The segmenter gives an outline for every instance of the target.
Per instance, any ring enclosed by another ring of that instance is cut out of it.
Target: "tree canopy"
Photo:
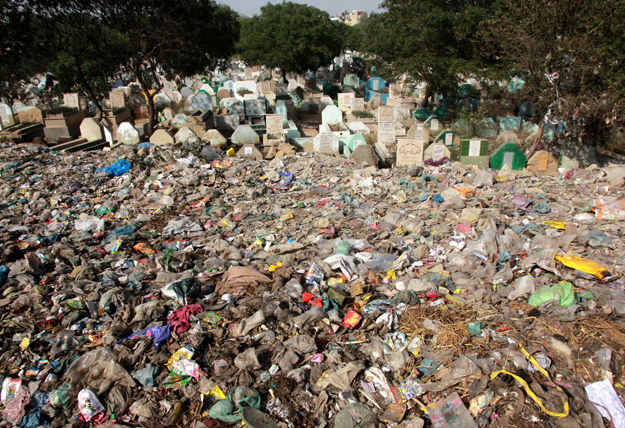
[[[289,2],[284,2],[276,5],[269,3],[261,8],[261,14],[242,19],[241,39],[238,45],[238,51],[241,58],[249,64],[261,64],[271,68],[279,68],[286,72],[292,72],[301,73],[331,64],[334,58],[340,54],[346,45],[346,39],[349,29],[346,24],[332,21],[328,13],[311,6]]]

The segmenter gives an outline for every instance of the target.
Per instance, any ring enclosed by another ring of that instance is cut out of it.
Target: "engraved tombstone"
[[[423,149],[424,141],[406,140],[398,140],[397,147],[397,151],[396,164],[398,167],[403,166],[416,165],[422,163],[424,154]]]

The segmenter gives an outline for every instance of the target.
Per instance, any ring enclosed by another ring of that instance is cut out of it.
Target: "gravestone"
[[[333,105],[328,105],[322,112],[322,123],[325,125],[333,125],[338,123],[342,123],[343,119],[343,115],[341,110],[337,107]]]
[[[266,120],[266,126],[267,134],[274,135],[278,135],[283,133],[283,119],[282,115],[278,114],[269,114],[265,116]]]
[[[368,126],[362,122],[358,121],[355,121],[350,123],[348,127],[351,132],[355,134],[366,135],[370,134],[370,130]]]
[[[36,107],[25,107],[17,111],[17,115],[20,123],[43,123],[43,115],[42,110]]]
[[[232,97],[231,96],[231,94],[229,90],[225,88],[220,88],[217,93],[217,97],[221,100]]]
[[[173,120],[174,116],[173,111],[170,107],[165,107],[162,112],[164,118],[169,122],[169,121]]]
[[[526,161],[525,153],[515,144],[509,143],[500,146],[492,155],[490,161],[491,167],[496,170],[500,170],[506,164],[510,165],[513,170],[521,170],[525,167]]]
[[[469,156],[473,157],[480,156],[487,156],[488,154],[489,140],[472,139],[468,140],[466,139],[461,141],[460,150],[460,156]]]
[[[157,129],[152,135],[149,140],[149,142],[157,146],[169,146],[173,145],[175,141],[173,136],[166,130],[162,129]]]
[[[355,134],[351,136],[351,137],[348,144],[348,147],[352,153],[356,148],[357,147],[361,145],[367,145],[366,141],[363,135],[357,134]]]
[[[245,144],[247,145],[242,146],[237,153],[238,158],[239,157],[249,157],[255,159],[256,161],[260,161],[264,159],[262,154],[254,145],[250,144]]]
[[[154,106],[157,111],[161,111],[167,107],[171,107],[172,101],[169,97],[169,96],[164,93],[159,93],[154,96]]]
[[[78,109],[76,110],[81,110],[80,98],[79,97],[78,93],[66,93],[68,94],[63,94],[63,103],[66,107],[73,108]]]
[[[207,141],[213,147],[220,147],[226,145],[227,141],[225,137],[218,131],[214,129],[210,129],[201,137],[202,141]]]
[[[394,143],[396,135],[396,127],[395,122],[378,122],[378,143],[385,144],[383,145]]]
[[[339,93],[338,96],[338,108],[342,111],[346,112],[350,112],[351,110],[351,103],[354,98],[355,100],[355,94],[353,93]]]
[[[246,80],[249,80],[253,78],[252,75],[252,69],[249,67],[245,67],[244,72],[244,76]]]
[[[143,104],[142,103],[133,113],[134,117],[137,119],[149,119],[150,117],[149,109],[147,105]]]
[[[80,133],[82,137],[87,139],[88,142],[97,141],[104,139],[102,127],[100,123],[94,118],[84,118],[80,125]]]
[[[424,159],[428,160],[431,159],[435,162],[437,162],[446,157],[450,159],[451,157],[451,152],[444,144],[434,143],[427,148],[424,153]]]
[[[196,137],[197,135],[188,127],[182,127],[175,135],[175,142],[177,143],[186,144],[191,139]]]
[[[114,139],[112,128],[105,124],[102,124],[103,133],[105,141],[110,145],[108,146],[113,146],[115,142],[115,137]]]
[[[245,116],[250,117],[258,117],[263,116],[267,114],[267,100],[263,98],[260,99],[244,100],[244,104]]]
[[[235,82],[232,80],[228,80],[224,82],[223,85],[224,88],[230,91],[232,91],[234,90],[234,86]]]
[[[180,94],[181,94],[183,98],[187,98],[193,94],[193,89],[187,86],[186,86],[181,89],[180,90]]]
[[[271,81],[264,81],[260,82],[260,92],[263,94],[273,94],[272,85],[271,86]]]
[[[213,109],[213,105],[211,96],[204,92],[199,92],[193,96],[191,103],[192,107],[195,111],[200,110],[198,111],[205,112]]]
[[[402,92],[402,85],[398,83],[392,83],[390,84],[389,85],[389,97],[392,98],[397,99],[401,98]]]
[[[367,90],[374,91],[378,91],[384,89],[385,87],[386,82],[382,79],[378,77],[372,77],[366,82],[365,87]]]
[[[335,104],[334,103],[331,97],[327,96],[323,96],[320,98],[319,105],[319,111],[322,112],[324,111],[327,106],[331,105]]]
[[[256,144],[260,143],[260,139],[259,135],[255,132],[251,126],[247,125],[239,125],[234,132],[231,137],[231,142],[236,145],[241,146],[248,144]]]
[[[141,105],[145,105],[147,104],[147,100],[144,94],[140,92],[131,92],[130,97],[130,103],[135,109],[139,107]]]
[[[13,114],[11,107],[4,103],[0,103],[0,119],[2,123],[2,126],[6,128],[15,124],[15,122]]]
[[[357,76],[356,74],[349,74],[344,77],[343,84],[349,86],[351,86],[355,88],[358,88],[360,84],[360,80]]]
[[[531,172],[537,176],[554,176],[558,175],[558,162],[556,158],[550,153],[546,151],[537,151],[527,162],[527,170]]]
[[[330,154],[334,153],[339,154],[340,143],[338,137],[332,133],[328,132],[318,134],[313,141],[313,151],[316,153],[323,153]]]
[[[430,121],[430,130],[433,131],[438,131],[439,127],[439,123],[438,119],[434,118],[433,117]]]
[[[279,100],[276,102],[276,106],[275,108],[276,114],[280,114],[282,117],[282,121],[283,127],[288,127],[288,110],[286,104],[283,100]]]
[[[454,131],[442,131],[436,138],[435,142],[442,143],[446,146],[449,147],[453,147],[455,143],[455,141],[456,135]]]
[[[408,140],[415,140],[427,142],[429,141],[429,130],[422,124],[415,124],[408,130],[407,137]]]
[[[398,140],[397,145],[396,167],[416,165],[423,163],[424,152],[423,151],[424,141],[406,140]]]
[[[127,122],[122,122],[117,129],[117,141],[118,141],[124,144],[135,144],[139,143],[139,133],[131,123]]]
[[[377,110],[377,118],[378,122],[393,122],[394,120],[394,111],[393,107],[389,106],[380,106]]]
[[[170,82],[167,82],[163,83],[162,93],[166,94],[170,100],[173,99],[173,84]]]
[[[172,101],[177,104],[181,102],[183,98],[182,94],[178,91],[174,91],[173,94]]]
[[[109,94],[109,101],[111,106],[111,110],[126,109],[126,104],[125,95],[123,91],[119,90],[114,90],[116,91],[111,91]]]
[[[205,92],[210,96],[215,95],[215,91],[214,90],[209,84],[205,83],[200,87],[200,88],[198,92]]]
[[[351,111],[352,113],[356,111],[365,111],[366,107],[364,98],[353,98],[351,101]]]

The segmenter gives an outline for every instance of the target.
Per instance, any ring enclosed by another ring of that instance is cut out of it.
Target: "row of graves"
[[[149,108],[147,95],[135,84],[119,86],[110,92],[101,121],[85,115],[86,99],[76,94],[64,94],[60,110],[44,112],[35,107],[21,106],[15,115],[7,104],[0,104],[1,126],[8,131],[21,133],[24,138],[43,137],[53,149],[73,151],[113,146],[117,144],[136,144],[144,141],[163,146],[199,141],[220,149],[232,143],[239,155],[259,159],[291,154],[301,151],[341,155],[349,158],[359,147],[374,152],[384,166],[403,166],[427,163],[436,165],[448,160],[500,170],[506,164],[516,170],[527,167],[538,174],[557,173],[557,159],[545,152],[538,152],[528,162],[519,146],[519,139],[462,138],[457,131],[432,115],[425,120],[418,120],[416,114],[416,95],[398,83],[388,84],[377,76],[362,81],[356,74],[343,74],[340,81],[334,81],[334,73],[309,73],[305,75],[287,75],[285,80],[269,71],[247,67],[210,79],[206,77],[188,78],[182,82],[162,81],[160,92],[151,94],[158,116],[158,126],[152,135],[148,135]],[[303,114],[313,118],[314,127],[304,126],[298,120]]]

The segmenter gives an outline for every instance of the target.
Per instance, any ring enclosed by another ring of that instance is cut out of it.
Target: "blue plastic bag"
[[[2,265],[1,267],[0,265],[0,286],[2,286],[6,284],[10,270],[6,265]]]
[[[121,160],[114,163],[108,167],[96,170],[96,172],[106,172],[112,176],[115,177],[128,173],[131,167],[131,163],[126,160]]]
[[[168,324],[161,327],[157,326],[145,329],[138,332],[134,333],[127,337],[116,342],[118,344],[120,344],[127,340],[131,340],[141,336],[145,336],[153,339],[154,345],[153,343],[154,348],[158,348],[162,343],[167,341],[170,337],[170,325]]]

